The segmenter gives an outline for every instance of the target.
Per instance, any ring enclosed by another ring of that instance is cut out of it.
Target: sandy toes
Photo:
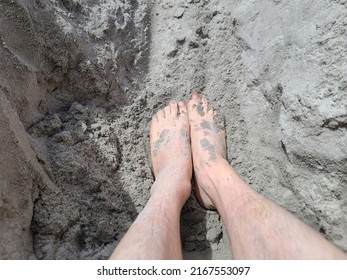
[[[211,187],[208,176],[209,172],[215,172],[220,160],[226,158],[226,147],[224,121],[218,112],[210,107],[206,98],[194,93],[188,103],[188,111],[190,126],[192,152],[193,158],[194,172],[196,183],[196,189],[195,191],[197,198],[202,206],[207,209],[215,209],[212,201],[209,195],[209,190]]]
[[[186,105],[182,102],[171,101],[170,104],[163,109],[158,111],[153,117],[152,120],[150,136],[151,140],[151,158],[155,179],[162,178],[167,182],[167,189],[161,185],[160,190],[157,189],[155,183],[150,193],[159,192],[169,194],[181,194],[185,196],[190,194],[190,187],[187,189],[184,184],[180,184],[179,188],[171,189],[171,182],[181,181],[184,182],[188,180],[190,185],[190,182],[192,174],[192,166],[191,151],[189,131],[189,122]]]

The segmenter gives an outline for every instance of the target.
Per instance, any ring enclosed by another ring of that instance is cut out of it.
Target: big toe
[[[204,96],[196,93],[193,93],[191,98],[188,103],[188,110],[190,115],[193,119],[196,118],[202,118],[206,117],[206,115],[211,113],[212,112],[207,100],[208,99]]]

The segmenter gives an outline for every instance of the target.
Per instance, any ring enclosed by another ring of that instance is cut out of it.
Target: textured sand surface
[[[290,211],[347,252],[347,2],[343,0],[301,0],[215,1],[193,0],[172,1],[118,0],[0,0],[0,259],[106,259],[148,200],[152,179],[147,156],[149,126],[152,114],[172,99],[187,101],[192,91],[202,92],[225,117],[229,160],[243,178],[262,194]],[[193,196],[183,210],[181,232],[185,258],[222,259],[231,257],[229,244],[218,214],[201,209]]]

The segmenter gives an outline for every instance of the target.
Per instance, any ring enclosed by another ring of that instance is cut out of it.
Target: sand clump
[[[187,101],[192,91],[203,92],[217,110],[225,117],[229,160],[243,178],[262,194],[290,211],[347,252],[347,82],[346,78],[347,8],[345,1],[262,1],[207,1],[201,0],[159,1],[127,0],[112,1],[64,0],[34,1],[2,0],[0,20],[0,134],[2,145],[0,151],[0,259],[106,259],[146,203],[153,180],[148,159],[149,125],[153,113],[173,98]],[[184,258],[222,259],[231,257],[227,238],[218,214],[204,211],[192,196],[183,210],[181,225]]]

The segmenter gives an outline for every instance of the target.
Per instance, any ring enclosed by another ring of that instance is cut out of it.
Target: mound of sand
[[[106,259],[146,203],[153,180],[148,165],[147,149],[149,125],[152,114],[173,98],[186,101],[192,91],[202,92],[226,118],[229,160],[243,178],[262,194],[290,211],[347,252],[347,71],[347,5],[345,0],[290,1],[272,0],[247,1],[165,0],[148,1],[140,0],[48,0],[27,1],[17,0],[1,0],[0,8],[0,157],[0,259]],[[231,257],[227,239],[218,214],[201,210],[193,196],[184,208],[182,218],[182,242],[186,258],[217,259]]]

